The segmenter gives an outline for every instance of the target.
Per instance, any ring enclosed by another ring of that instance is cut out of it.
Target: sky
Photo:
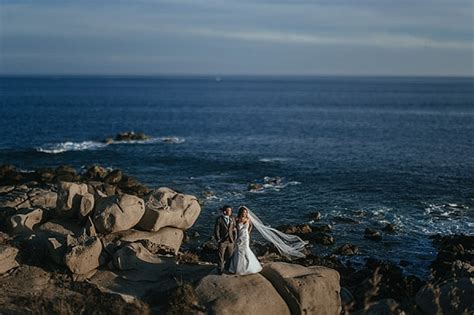
[[[56,0],[0,0],[0,74],[80,74],[124,75],[194,74],[215,75],[238,74],[288,75],[395,75],[474,76],[474,0],[228,0]]]

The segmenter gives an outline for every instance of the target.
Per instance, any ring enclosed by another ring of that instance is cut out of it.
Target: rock
[[[194,196],[178,193],[168,188],[161,188],[154,191],[146,197],[145,213],[137,226],[143,230],[152,231],[156,231],[165,226],[173,227],[185,230],[189,228],[193,225],[200,213],[201,209],[197,200]]]
[[[169,227],[165,227],[155,232],[150,232],[133,230],[127,231],[125,235],[121,239],[122,241],[131,242],[143,241],[142,243],[145,247],[148,250],[152,253],[156,253],[162,250],[166,252],[170,251],[175,254],[178,252],[182,242],[184,234],[182,230],[175,228]]]
[[[22,186],[17,186],[12,190],[0,195],[0,208],[12,208],[16,209],[27,208],[36,208],[51,209],[56,207],[57,194],[51,191],[38,188],[29,189],[26,185],[20,185]]]
[[[57,199],[58,196],[56,192],[51,191],[38,188],[33,188],[28,194],[29,199],[30,207],[37,207],[45,209],[53,209],[56,207]]]
[[[306,267],[300,265],[278,262],[266,264],[261,273],[267,278],[278,291],[288,305],[292,314],[338,314],[341,312],[340,285],[339,283],[340,277],[338,272],[332,269],[318,266]]]
[[[79,179],[77,175],[76,170],[70,166],[66,165],[63,165],[56,168],[55,173],[56,174],[54,178],[55,181],[60,182],[60,181],[71,182],[75,181]]]
[[[87,214],[91,212],[94,206],[94,196],[88,192],[88,186],[85,184],[80,184],[69,182],[60,182],[58,186],[59,192],[58,191],[57,208],[57,212],[60,216],[65,217],[71,218],[79,215],[82,217],[86,216]]]
[[[206,308],[207,314],[271,314],[278,315],[291,314],[285,302],[268,280],[260,274],[253,274],[244,276],[219,275],[209,275],[203,278],[198,284],[196,288],[196,292],[201,302]]]
[[[110,184],[118,184],[122,179],[122,175],[123,175],[121,170],[115,170],[111,172],[105,177],[104,182]]]
[[[459,234],[461,235],[435,236],[433,242],[435,246],[439,248],[439,250],[436,258],[431,265],[432,272],[434,277],[439,280],[445,280],[458,275],[466,275],[472,273],[471,269],[474,259],[474,236]]]
[[[382,231],[386,232],[387,233],[395,233],[396,231],[396,225],[394,224],[389,224],[391,223],[387,224],[383,229],[382,227]]]
[[[44,183],[51,183],[54,179],[56,175],[55,171],[49,168],[40,168],[42,169],[38,169],[35,173],[39,180]]]
[[[402,309],[400,305],[393,299],[383,299],[369,304],[365,306],[363,310],[353,313],[355,315],[405,315],[406,313]]]
[[[51,237],[47,239],[47,247],[49,254],[49,255],[54,262],[60,265],[64,265],[64,258],[66,254],[68,249],[66,243],[64,239],[63,240],[53,237]]]
[[[314,232],[305,236],[305,239],[309,240],[311,242],[323,245],[331,245],[335,243],[335,239],[332,236],[325,233],[314,233]]]
[[[335,254],[341,255],[345,255],[349,256],[350,255],[354,255],[358,254],[359,250],[357,246],[352,244],[345,244],[336,249]]]
[[[199,257],[197,254],[187,251],[182,253],[178,253],[177,260],[178,263],[183,264],[199,264],[200,262]]]
[[[95,165],[96,166],[89,167],[84,174],[83,177],[88,180],[98,181],[102,181],[107,175],[108,171],[103,167]]]
[[[1,165],[0,168],[0,183],[5,184],[16,184],[20,182],[23,178],[22,174],[16,170],[15,166],[11,165]]]
[[[251,191],[259,191],[264,189],[264,186],[262,184],[256,183],[250,183],[248,186],[248,190]]]
[[[100,265],[99,259],[102,249],[102,244],[100,240],[96,237],[92,237],[79,242],[79,244],[72,245],[71,247],[64,257],[64,263],[72,273],[81,275],[89,273]]]
[[[130,131],[126,132],[118,133],[115,137],[115,141],[141,141],[150,139],[151,137],[141,132],[137,133],[136,133],[133,131]]]
[[[29,233],[33,232],[33,227],[41,222],[43,215],[43,210],[39,209],[36,209],[32,211],[22,211],[12,216],[8,219],[10,229],[14,234],[25,233]]]
[[[463,277],[465,278],[451,279],[438,285],[429,284],[420,289],[416,296],[416,303],[421,310],[426,314],[472,314],[474,311],[474,301],[472,297],[474,296],[474,278]]]
[[[117,184],[120,190],[118,191],[121,191],[125,193],[135,195],[141,197],[145,197],[150,191],[147,187],[142,184],[135,179],[129,176],[123,175],[121,181]]]
[[[341,289],[340,294],[342,307],[346,314],[347,313],[348,313],[353,309],[355,302],[354,296],[352,294],[347,288],[343,287],[341,287]]]
[[[287,234],[298,234],[298,235],[310,233],[312,232],[312,228],[307,224],[300,224],[298,225],[293,226],[291,225],[285,225],[278,227],[279,230]]]
[[[309,212],[309,216],[312,220],[316,221],[320,221],[322,217],[321,213],[319,212],[311,212],[310,214]]]
[[[141,219],[145,212],[145,206],[143,200],[135,196],[124,194],[122,195],[116,195],[102,198],[97,201],[95,211],[94,209],[93,221],[96,228],[100,233],[112,233],[127,230],[135,226]]]
[[[313,232],[317,232],[328,233],[332,232],[332,226],[328,224],[318,224],[316,225],[312,225],[311,228]]]
[[[380,232],[374,229],[368,228],[366,228],[364,234],[364,238],[365,238],[376,241],[380,241],[382,240],[382,236]]]
[[[5,273],[14,268],[19,266],[15,259],[18,253],[18,249],[7,245],[0,245],[0,274],[1,274]]]
[[[60,240],[65,240],[68,236],[72,236],[80,234],[80,227],[72,224],[67,224],[66,222],[54,221],[50,221],[42,224],[34,230],[45,239],[52,238],[56,238]]]
[[[113,257],[113,264],[117,269],[122,270],[128,270],[145,268],[149,264],[158,264],[162,263],[162,260],[150,253],[142,244],[138,243],[131,243],[116,251]]]

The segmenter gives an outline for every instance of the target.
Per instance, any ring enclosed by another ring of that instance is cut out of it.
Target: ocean
[[[227,203],[235,208],[244,203],[265,222],[273,226],[311,222],[308,213],[321,211],[322,222],[332,224],[336,244],[331,247],[316,246],[312,249],[319,254],[331,253],[340,244],[351,243],[359,246],[361,254],[351,259],[353,264],[362,263],[365,257],[373,256],[403,264],[407,273],[423,274],[436,253],[429,237],[435,234],[474,233],[474,78],[382,77],[223,76],[219,78],[208,76],[107,77],[103,76],[0,77],[0,164],[13,164],[24,170],[67,164],[79,170],[94,164],[121,169],[151,187],[165,186],[197,196],[203,203],[202,213],[192,230],[200,233],[199,242],[208,240],[220,206]],[[128,130],[147,133],[152,139],[140,142],[104,144],[103,139]],[[396,224],[397,234],[383,234],[383,240],[377,243],[364,238],[365,227],[381,229],[388,223]],[[349,218],[359,223],[342,223],[337,217]],[[259,184],[259,190],[248,189],[250,184]]]

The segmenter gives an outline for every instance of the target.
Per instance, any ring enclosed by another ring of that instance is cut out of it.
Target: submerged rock
[[[359,249],[356,245],[350,244],[345,244],[336,249],[335,254],[342,255],[354,255],[358,254],[359,250]]]
[[[364,238],[365,238],[376,241],[380,241],[382,240],[382,236],[380,232],[374,229],[368,228],[366,228],[364,232]]]

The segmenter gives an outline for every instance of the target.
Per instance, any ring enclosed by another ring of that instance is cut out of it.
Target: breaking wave
[[[104,148],[110,145],[119,144],[147,144],[158,143],[175,144],[179,144],[185,142],[185,138],[175,137],[158,137],[145,140],[118,141],[115,141],[108,143],[96,141],[85,141],[77,142],[69,141],[58,143],[50,144],[46,144],[42,146],[36,148],[36,151],[49,154],[57,154],[70,151],[75,151],[96,150]]]

